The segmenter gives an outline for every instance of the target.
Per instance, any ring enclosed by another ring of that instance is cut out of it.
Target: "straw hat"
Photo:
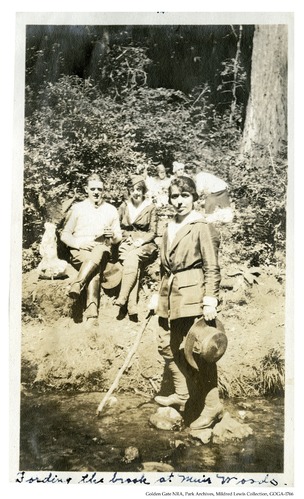
[[[224,354],[226,350],[228,341],[223,325],[218,318],[208,324],[207,324],[203,317],[202,317],[193,324],[186,337],[184,351],[187,362],[198,371],[198,367],[193,357],[193,351],[197,353],[208,362],[213,363],[218,361]]]

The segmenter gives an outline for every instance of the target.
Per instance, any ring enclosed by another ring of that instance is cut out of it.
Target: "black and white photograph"
[[[182,492],[184,486],[212,492],[212,487],[273,489],[293,487],[293,323],[289,308],[289,249],[292,245],[292,209],[293,152],[290,138],[293,53],[293,13],[74,13],[45,13],[17,13],[16,20],[17,110],[15,168],[20,197],[16,200],[13,250],[16,257],[11,288],[11,340],[19,354],[13,385],[17,389],[14,421],[18,421],[10,477],[16,483],[54,483],[165,486]]]

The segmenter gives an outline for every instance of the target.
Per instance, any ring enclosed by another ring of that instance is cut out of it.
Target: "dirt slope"
[[[35,386],[44,389],[64,390],[69,389],[106,391],[113,381],[136,337],[148,312],[148,302],[152,292],[146,284],[140,292],[139,323],[133,323],[128,318],[117,320],[117,310],[113,303],[114,297],[104,294],[101,298],[100,312],[98,324],[86,323],[81,322],[81,316],[75,312],[66,292],[74,270],[69,268],[69,277],[62,281],[37,280],[36,272],[32,271],[24,275],[23,283],[22,370],[23,388]],[[224,275],[221,293],[222,299],[220,317],[225,326],[228,339],[228,350],[218,363],[220,384],[223,395],[234,395],[255,394],[257,381],[262,376],[261,361],[271,351],[284,356],[285,312],[284,284],[273,275],[265,272],[259,277],[259,283],[248,287],[243,281],[236,286],[237,278],[229,278]],[[143,334],[140,345],[127,371],[123,376],[119,384],[119,390],[130,390],[143,392],[152,397],[160,388],[163,372],[163,362],[157,351],[157,316],[152,316]]]

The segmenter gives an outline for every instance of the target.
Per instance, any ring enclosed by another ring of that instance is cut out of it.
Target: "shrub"
[[[44,221],[51,219],[57,206],[75,189],[80,197],[83,192],[83,184],[87,175],[94,171],[100,172],[104,179],[108,200],[117,206],[123,199],[127,177],[130,172],[134,172],[138,164],[146,164],[153,168],[153,162],[162,161],[168,165],[176,158],[183,158],[191,157],[191,151],[198,151],[201,140],[201,134],[206,133],[205,126],[207,120],[204,113],[194,127],[192,121],[193,110],[185,106],[182,92],[164,89],[133,88],[119,104],[112,97],[103,95],[99,89],[90,82],[79,78],[64,76],[55,84],[48,83],[44,91],[44,103],[40,110],[34,112],[25,120],[24,217],[24,243],[26,247],[34,242],[42,231]]]
[[[235,250],[231,252],[231,263],[247,262],[248,267],[274,263],[281,254],[285,254],[286,232],[286,198],[287,176],[287,163],[284,157],[277,158],[275,163],[266,155],[259,160],[241,156],[237,150],[225,150],[222,155],[219,150],[214,154],[213,169],[228,182],[231,199],[235,209],[235,216],[232,223],[222,229],[223,244],[229,245],[233,244]],[[218,172],[222,169],[222,175]]]
[[[258,381],[260,385],[260,393],[263,395],[280,395],[284,393],[285,387],[285,364],[281,350],[272,348],[265,357],[261,360],[260,365]]]
[[[87,176],[94,171],[100,172],[104,179],[108,201],[118,206],[124,198],[127,177],[141,164],[148,165],[153,175],[157,162],[163,162],[169,172],[174,160],[188,162],[199,160],[206,170],[219,176],[228,182],[235,209],[235,220],[221,231],[230,263],[246,262],[249,267],[273,263],[277,255],[285,251],[286,197],[287,169],[285,157],[272,158],[267,150],[259,149],[259,154],[252,157],[240,156],[241,124],[243,109],[236,103],[232,114],[230,109],[220,113],[210,99],[210,86],[206,83],[199,85],[188,95],[178,90],[148,87],[145,72],[151,62],[143,47],[113,45],[103,60],[98,84],[89,78],[85,79],[75,76],[64,76],[55,82],[42,83],[39,90],[26,86],[26,106],[24,164],[24,247],[29,248],[42,235],[44,222],[60,220],[61,203],[73,193],[76,201],[84,196],[83,185]],[[225,61],[219,93],[226,92],[232,69],[230,62]],[[243,85],[244,72],[240,65],[237,85]]]

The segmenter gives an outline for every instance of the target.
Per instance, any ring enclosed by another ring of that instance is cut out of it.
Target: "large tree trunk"
[[[250,97],[248,103],[243,137],[242,152],[253,155],[260,151],[268,152],[271,157],[275,157],[283,148],[287,140],[287,48],[288,34],[286,25],[260,25],[255,28],[253,43],[251,85]]]

